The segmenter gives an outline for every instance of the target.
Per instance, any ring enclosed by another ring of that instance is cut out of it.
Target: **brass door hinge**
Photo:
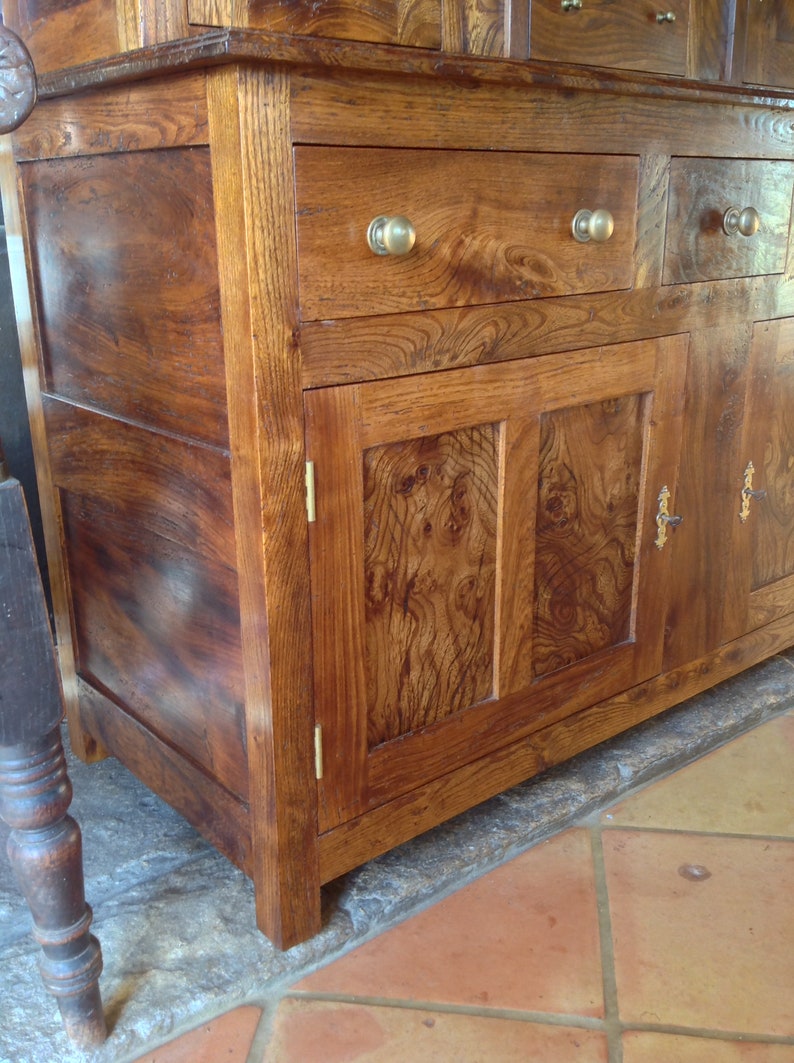
[[[317,780],[323,779],[323,747],[322,724],[316,724],[314,731],[315,761],[315,775]]]
[[[310,523],[316,521],[315,482],[314,461],[306,461],[305,466],[305,475],[306,497],[307,518]]]

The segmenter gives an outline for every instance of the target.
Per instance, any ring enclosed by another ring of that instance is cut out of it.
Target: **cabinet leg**
[[[19,886],[33,917],[33,935],[41,946],[40,971],[45,986],[57,1001],[68,1037],[85,1046],[101,1044],[107,1033],[98,982],[102,967],[101,945],[89,931],[92,914],[85,900],[80,826],[66,813],[73,797],[58,727],[42,738],[11,746],[0,746],[0,815],[12,829],[8,842],[8,854]]]

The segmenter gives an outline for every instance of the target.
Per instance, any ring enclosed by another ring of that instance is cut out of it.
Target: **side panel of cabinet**
[[[320,799],[320,830],[337,825],[566,715],[659,672],[664,624],[662,595],[673,547],[656,548],[657,497],[664,486],[674,493],[687,338],[674,339],[596,349],[541,359],[320,390],[306,394],[307,454],[315,461],[317,518],[311,529],[311,549],[316,717],[323,729],[325,760]]]
[[[735,478],[733,525],[734,563],[731,571],[726,610],[727,637],[736,637],[794,611],[794,319],[756,323],[753,331],[750,382],[746,409],[741,466]]]

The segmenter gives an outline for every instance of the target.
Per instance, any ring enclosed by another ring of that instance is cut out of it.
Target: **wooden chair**
[[[0,718],[0,815],[12,829],[8,842],[8,853],[16,878],[32,913],[34,937],[42,947],[40,969],[44,984],[57,1000],[68,1037],[83,1045],[97,1045],[107,1036],[98,982],[102,967],[101,945],[89,931],[92,913],[85,901],[81,833],[77,822],[67,813],[72,796],[60,731],[64,706],[47,611],[21,484],[9,476],[0,447]]]

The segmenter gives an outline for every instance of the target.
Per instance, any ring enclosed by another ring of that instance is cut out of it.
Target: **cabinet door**
[[[306,395],[307,454],[315,465],[316,517],[310,532],[316,719],[323,733],[324,769],[320,789],[320,829],[328,829],[524,737],[541,726],[632,685],[659,671],[664,623],[664,591],[672,546],[656,547],[658,500],[662,486],[674,497],[687,338],[671,338],[313,391]]]
[[[755,323],[752,339],[749,386],[746,406],[741,467],[736,471],[733,519],[734,563],[731,570],[726,615],[726,637],[733,638],[794,611],[794,319]]]

